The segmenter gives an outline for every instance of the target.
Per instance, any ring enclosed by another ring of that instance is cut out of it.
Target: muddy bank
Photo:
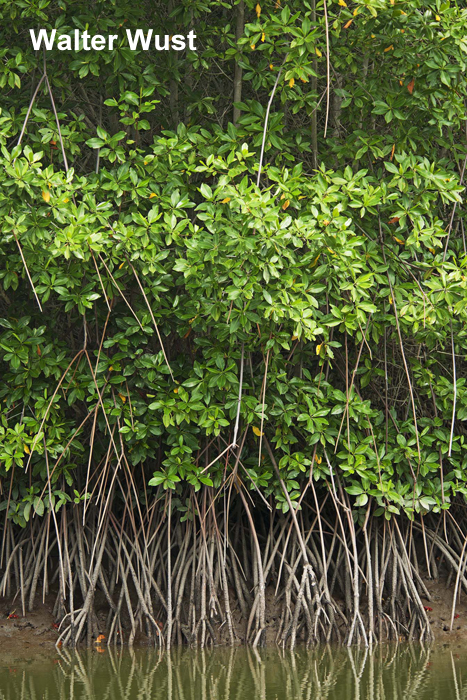
[[[33,612],[28,612],[23,616],[20,603],[16,600],[0,602],[0,648],[3,661],[7,658],[23,658],[40,659],[41,653],[49,655],[55,648],[59,635],[59,625],[53,615],[55,596],[50,594],[45,601],[37,600]],[[423,581],[430,597],[423,600],[436,644],[463,644],[467,642],[467,595],[462,594],[457,602],[452,632],[450,629],[454,589],[454,585],[441,580],[437,581],[424,577]],[[265,646],[275,646],[279,628],[281,604],[276,597],[273,589],[267,588],[266,593],[266,631]],[[106,628],[105,621],[109,611],[102,604],[97,615],[98,622],[97,631],[92,641],[92,650],[101,654],[106,648],[106,639],[96,640],[100,634],[105,636]],[[248,620],[242,616],[241,611],[237,608],[232,610],[232,619],[236,634],[236,645],[245,645]],[[230,642],[225,625],[212,625],[216,638],[216,646],[228,646]],[[141,628],[135,636],[134,645],[140,647],[155,646]],[[401,629],[400,641],[405,639],[404,630]],[[124,626],[123,631],[123,644],[126,645]],[[187,641],[184,637],[180,642],[187,646]]]
[[[22,651],[30,651],[37,655],[41,650],[46,651],[54,649],[58,636],[58,626],[52,615],[54,600],[38,601],[33,612],[27,612],[23,618],[20,604],[19,609],[16,601],[10,601],[0,600],[0,645],[2,660],[7,653],[16,653]]]

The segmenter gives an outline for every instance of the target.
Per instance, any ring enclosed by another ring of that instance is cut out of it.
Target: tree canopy
[[[466,252],[464,204],[467,14],[464,2],[408,0],[191,0],[145,1],[15,0],[1,5],[0,70],[0,375],[0,470],[5,514],[19,525],[69,501],[91,500],[113,484],[120,469],[127,473],[134,504],[148,502],[152,493],[171,490],[182,513],[187,486],[220,492],[232,475],[285,512],[296,506],[311,482],[337,499],[341,486],[350,495],[356,521],[363,522],[370,502],[378,515],[438,512],[467,491]],[[111,51],[33,51],[29,29],[71,34],[77,29],[122,37]],[[162,35],[197,33],[197,51],[131,51],[125,39],[124,29],[149,28]]]

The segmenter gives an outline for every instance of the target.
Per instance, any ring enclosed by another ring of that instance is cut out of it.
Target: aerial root
[[[139,521],[132,512],[119,519],[90,505],[83,523],[78,506],[64,505],[55,524],[50,515],[33,519],[26,529],[18,529],[8,521],[3,536],[3,560],[0,572],[0,595],[10,600],[12,610],[31,611],[39,594],[55,597],[54,614],[59,625],[58,643],[63,647],[92,643],[103,633],[109,645],[125,643],[132,646],[142,635],[156,647],[186,644],[198,648],[243,642],[255,648],[274,641],[282,648],[294,649],[299,642],[313,648],[317,643],[341,642],[367,646],[379,641],[404,639],[430,641],[433,637],[426,609],[430,596],[424,577],[435,573],[452,581],[454,592],[452,622],[460,589],[467,590],[465,570],[467,543],[461,520],[447,521],[448,540],[444,528],[437,528],[435,516],[418,521],[374,519],[369,509],[365,521],[359,525],[338,503],[314,509],[308,502],[298,513],[266,511],[245,492],[231,502],[232,513],[229,518],[220,515],[211,489],[190,497],[191,509],[183,523],[167,506]],[[339,501],[345,505],[345,494],[340,494]]]

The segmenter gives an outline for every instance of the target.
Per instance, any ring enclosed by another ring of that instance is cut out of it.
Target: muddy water
[[[76,653],[67,652],[23,654],[19,651],[12,654],[0,648],[0,700],[56,700],[63,698],[77,700],[254,700],[411,700],[459,700],[467,697],[467,650],[458,645],[427,648],[416,645],[401,645],[397,648],[381,646],[371,651],[322,648],[313,651],[281,652],[274,650],[256,652],[248,649],[201,651],[178,649],[169,655],[152,650],[142,649],[133,651],[102,648]]]

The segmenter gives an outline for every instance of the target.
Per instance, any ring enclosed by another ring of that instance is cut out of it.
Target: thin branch
[[[458,202],[456,201],[454,204],[451,216],[447,234],[443,257],[443,264],[446,258],[450,237],[452,230],[455,214],[457,207]],[[464,159],[460,182],[459,184],[462,186],[464,178],[466,168],[467,164],[467,154]]]
[[[37,95],[42,84],[45,78],[45,74],[43,74],[39,82],[31,99],[25,118],[17,144],[20,145],[25,132],[28,120],[33,106]]]
[[[237,446],[237,438],[239,426],[240,414],[243,383],[244,363],[244,345],[242,342],[241,361],[240,370],[239,389],[236,419],[234,429],[234,433],[232,442],[232,446]]]
[[[324,0],[325,32],[326,30],[326,62],[327,80],[327,84],[326,117],[324,135],[326,139],[328,126],[330,109],[330,53],[329,30],[329,25],[327,7],[327,0]]]
[[[174,376],[167,357],[159,330],[148,299],[144,291],[144,289],[140,281],[135,269],[127,257],[127,260],[133,272],[144,298],[152,320],[155,327],[156,331],[163,354],[166,363],[169,370],[170,375],[173,381],[175,382]]]
[[[449,446],[448,457],[451,457],[453,439],[455,424],[456,407],[457,395],[457,378],[455,349],[454,336],[453,334],[452,319],[450,323],[451,337],[452,354],[453,370],[453,405],[451,426]],[[444,488],[443,491],[444,494]]]
[[[55,105],[51,87],[44,67],[45,78],[48,89],[57,127],[59,139],[61,147],[65,170],[67,173],[69,169],[64,146],[58,115]]]
[[[142,325],[140,321],[135,312],[127,300],[119,286],[99,252],[99,257],[107,271],[112,281],[116,287],[122,298],[125,303],[136,320],[141,329],[144,330]]]
[[[257,179],[257,187],[259,187],[260,183],[264,153],[267,134],[267,130],[270,111],[277,87],[282,73],[283,67],[288,57],[288,54],[286,54],[283,61],[278,73],[270,98],[267,107],[265,118],[259,163]]]
[[[43,312],[39,299],[32,280],[21,246],[16,235],[15,231],[13,230],[13,234],[19,250],[21,258],[27,274],[30,283],[38,305],[41,312]]]
[[[239,426],[242,392],[243,385],[244,363],[244,345],[242,342],[242,349],[240,371],[238,400],[236,418],[234,429],[234,434],[232,442],[228,444],[226,448],[200,472],[205,472],[225,454],[229,452],[233,447],[237,447],[237,439]],[[239,452],[241,452],[241,447]]]

